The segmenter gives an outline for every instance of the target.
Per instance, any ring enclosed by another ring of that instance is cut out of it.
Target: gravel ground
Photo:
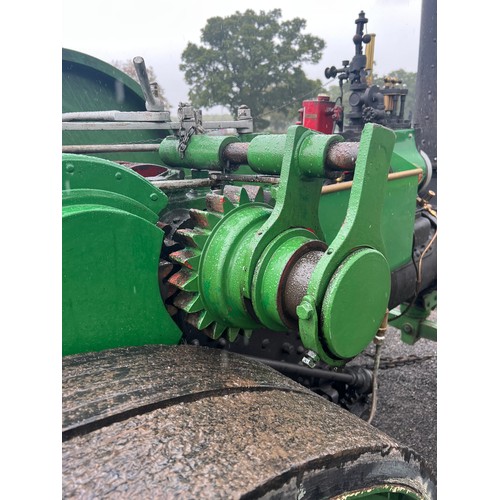
[[[400,331],[389,327],[381,353],[382,361],[386,358],[396,358],[402,356],[414,355],[420,357],[433,357],[425,360],[391,368],[384,368],[379,371],[378,399],[376,412],[372,424],[392,437],[402,444],[412,448],[424,457],[433,473],[437,478],[437,343],[422,338],[412,346],[403,343],[400,338]],[[372,344],[365,352],[353,361],[350,365],[361,364],[373,364],[373,357],[376,348]],[[367,414],[370,407],[364,406],[360,410]],[[437,320],[437,316],[434,312],[430,319]]]

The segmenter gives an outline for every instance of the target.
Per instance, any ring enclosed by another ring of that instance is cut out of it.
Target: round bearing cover
[[[368,345],[375,335],[385,315],[390,292],[390,268],[384,256],[376,250],[368,248],[362,248],[352,253],[340,264],[329,283],[322,305],[321,314],[321,328],[329,350],[336,356],[342,358],[351,358],[357,355]]]

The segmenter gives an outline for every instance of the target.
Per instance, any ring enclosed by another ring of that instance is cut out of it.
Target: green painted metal
[[[282,279],[285,274],[285,268],[293,255],[305,245],[315,241],[312,233],[302,228],[293,228],[285,231],[278,236],[268,245],[259,258],[252,283],[252,302],[255,313],[266,327],[278,331],[286,330],[287,326],[282,320],[278,306],[280,299],[284,292]]]
[[[331,328],[339,326],[327,321],[319,325],[317,311],[324,300],[334,302],[326,293],[334,293],[335,289],[329,286],[332,275],[354,250],[360,248],[370,248],[375,250],[383,257],[386,252],[380,229],[380,225],[390,159],[395,139],[394,132],[378,125],[367,124],[362,132],[353,184],[344,223],[323,257],[318,263],[312,275],[306,295],[303,300],[303,308],[311,311],[307,318],[299,318],[299,328],[302,341],[305,347],[317,353],[323,361],[333,365],[339,361],[333,353],[327,352],[322,341],[319,326],[323,326],[325,338],[335,337],[335,331]],[[390,278],[388,265],[386,281],[379,281],[384,272],[380,262],[373,272],[367,271],[364,282],[364,289],[370,289],[375,294],[381,294],[388,301],[389,296],[387,286],[383,284]],[[352,299],[351,311],[355,312],[357,307],[361,309],[364,305],[360,297],[360,291],[353,286],[346,285],[347,289],[342,290],[343,302],[349,302],[349,293]],[[372,334],[372,339],[385,313],[385,307],[372,309],[372,323],[378,323]],[[327,317],[322,310],[322,318]]]
[[[287,139],[287,135],[261,135],[256,137],[250,142],[248,152],[248,162],[251,167],[252,171],[263,174],[274,175],[279,175],[285,150],[285,144]]]
[[[378,486],[354,492],[347,492],[342,495],[342,500],[356,500],[360,499],[367,500],[422,500],[421,496],[410,489],[406,486],[400,486],[395,484],[391,485]]]
[[[63,274],[63,355],[127,346],[160,343],[177,344],[182,334],[167,312],[161,298],[158,279],[159,257],[164,235],[156,225],[159,215],[165,211],[168,199],[163,193],[133,171],[103,159],[69,154],[63,156],[62,168],[63,174],[62,264]]]
[[[241,328],[256,328],[262,326],[248,313],[248,306],[241,291],[248,262],[248,251],[252,249],[252,242],[253,236],[270,216],[272,210],[268,205],[260,203],[249,203],[240,206],[228,213],[213,230],[203,248],[199,269],[199,278],[201,297],[203,302],[213,319],[226,325]]]
[[[320,322],[322,331],[329,351],[339,358],[348,359],[357,355],[371,342],[381,323],[386,309],[390,291],[390,274],[387,262],[381,253],[373,249],[364,248],[355,251],[344,260],[336,271],[331,279],[321,306]]]
[[[437,326],[436,322],[428,319],[430,314],[437,306],[437,290],[432,290],[425,294],[419,304],[408,307],[410,305],[405,303],[390,311],[389,316],[390,325],[401,330],[401,340],[410,345],[415,344],[419,339],[424,338],[430,340],[437,341]],[[404,312],[403,316],[400,312]]]
[[[413,230],[415,218],[415,203],[418,186],[418,176],[412,176],[404,178],[391,180],[387,184],[386,192],[383,202],[381,225],[381,233],[386,251],[385,255],[389,263],[391,270],[397,269],[411,260],[413,244]],[[319,215],[321,224],[327,243],[331,243],[342,227],[346,216],[351,189],[322,195],[319,206]]]
[[[79,52],[63,48],[62,55],[62,112],[103,111],[145,111],[145,100],[140,85],[127,75],[113,66],[101,60]],[[143,142],[148,143],[161,142],[169,132],[165,131],[143,130],[95,131],[62,131],[62,145],[133,143]],[[96,156],[112,160],[117,160],[133,162],[162,164],[157,152],[143,152],[141,153],[103,153]]]
[[[162,161],[167,165],[177,168],[202,168],[214,170],[221,170],[226,167],[226,163],[222,157],[222,152],[227,145],[239,141],[238,136],[211,136],[200,134],[202,135],[195,135],[190,138],[188,146],[183,157],[179,154],[178,147],[179,141],[174,138],[167,138],[160,144],[159,155]]]
[[[247,254],[248,264],[246,271],[245,285],[242,291],[246,297],[250,298],[251,285],[258,259],[268,244],[281,233],[292,227],[302,227],[312,232],[314,239],[324,240],[317,209],[321,193],[323,178],[307,177],[300,169],[300,155],[301,147],[305,144],[309,145],[307,138],[318,133],[301,126],[293,126],[287,131],[285,149],[281,167],[280,182],[276,189],[275,206],[270,217],[253,237]],[[323,150],[317,148],[317,154],[323,158],[329,145],[337,139],[333,136],[326,136],[327,140],[322,143]]]
[[[281,331],[287,328],[278,309],[279,295],[283,293],[283,276],[292,256],[315,241],[323,240],[317,209],[320,202],[322,183],[320,175],[328,147],[338,137],[322,135],[300,126],[293,126],[287,133],[281,168],[280,183],[276,189],[276,205],[272,208],[259,202],[249,203],[246,191],[242,191],[237,208],[228,202],[224,215],[197,228],[190,236],[193,241],[193,252],[183,253],[183,257],[193,260],[173,281],[190,296],[181,304],[186,312],[196,314],[196,324],[200,330],[215,323],[214,334],[219,336],[226,328],[250,330],[262,326]],[[317,352],[322,360],[332,365],[341,364],[361,351],[372,340],[386,312],[390,289],[390,269],[385,255],[386,249],[380,230],[390,158],[394,141],[394,133],[383,127],[369,124],[364,130],[359,149],[357,166],[343,225],[313,272],[306,296],[297,309],[300,333],[304,346]],[[263,151],[270,149],[270,136],[260,143]],[[277,143],[279,148],[282,140],[278,138]]]
[[[396,141],[390,163],[392,172],[397,172],[419,168],[421,168],[424,172],[423,177],[427,176],[427,166],[424,160],[418,151],[415,141],[415,133],[414,129],[401,129],[394,131],[396,135]]]

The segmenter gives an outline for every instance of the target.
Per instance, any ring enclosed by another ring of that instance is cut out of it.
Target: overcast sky
[[[421,0],[331,0],[327,1],[311,0],[304,1],[258,0],[232,2],[225,0],[171,2],[163,0],[63,0],[63,28],[62,43],[63,47],[83,52],[106,61],[131,59],[138,55],[144,57],[146,64],[153,66],[159,82],[171,104],[175,106],[182,101],[187,101],[188,88],[179,69],[182,53],[189,41],[199,44],[201,31],[210,17],[220,16],[225,17],[238,11],[243,12],[248,9],[268,11],[279,7],[282,11],[282,20],[299,17],[307,20],[305,32],[322,38],[327,43],[320,63],[313,66],[303,66],[308,76],[326,82],[323,72],[328,65],[340,66],[342,60],[352,58],[354,51],[352,40],[356,27],[354,21],[362,9],[368,19],[367,31],[377,35],[375,49],[376,72],[380,75],[400,68],[415,72],[417,68],[421,5]]]

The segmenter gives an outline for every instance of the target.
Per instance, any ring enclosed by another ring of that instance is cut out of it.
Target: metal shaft
[[[331,145],[327,152],[325,163],[325,168],[336,170],[354,170],[359,147],[359,142],[339,142]],[[248,153],[249,143],[231,143],[225,147],[222,153],[224,160],[236,164],[248,164]]]
[[[99,153],[122,152],[144,152],[159,151],[159,144],[106,144],[104,145],[70,145],[62,146],[62,153],[73,153],[80,154]]]
[[[148,111],[157,110],[162,110],[163,107],[158,102],[155,98],[151,90],[151,88],[148,75],[147,74],[146,66],[143,58],[139,56],[135,56],[133,61],[140,85],[143,91],[146,102],[146,107]]]

